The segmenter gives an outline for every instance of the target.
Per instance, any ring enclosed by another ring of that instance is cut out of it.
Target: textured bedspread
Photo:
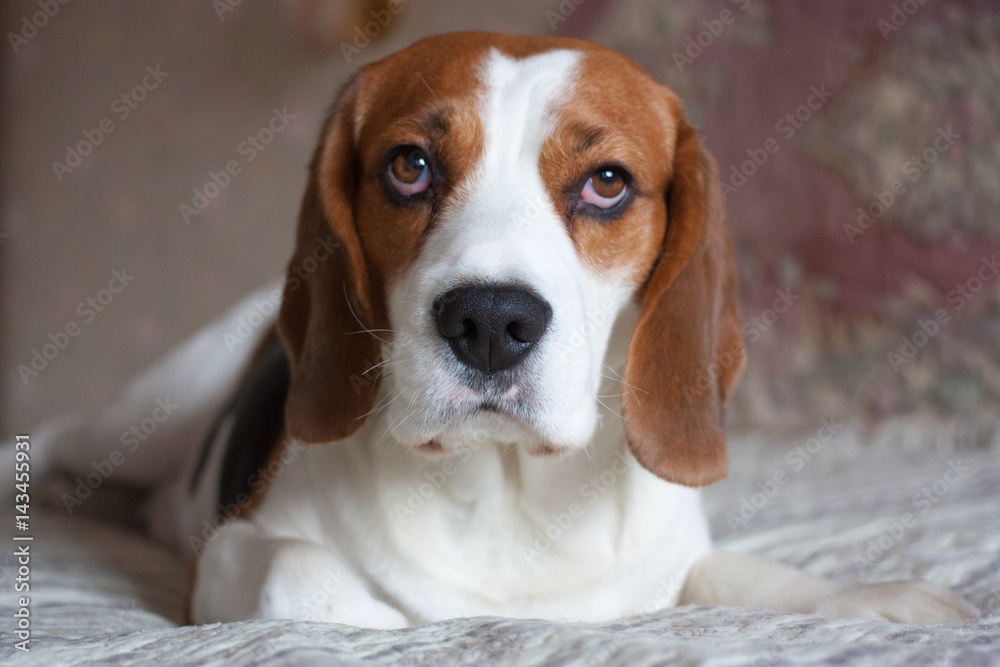
[[[497,618],[458,619],[401,631],[372,631],[337,625],[280,621],[257,621],[195,627],[179,625],[187,575],[180,561],[153,542],[118,528],[64,515],[59,509],[33,513],[32,630],[31,653],[16,651],[10,629],[15,604],[13,547],[0,550],[0,613],[5,619],[0,637],[0,660],[9,665],[196,663],[271,665],[383,664],[475,665],[498,664],[549,665],[734,665],[837,664],[890,666],[937,665],[1000,665],[1000,441],[993,430],[974,434],[975,447],[933,444],[955,440],[913,421],[880,430],[880,446],[871,447],[857,429],[837,427],[838,435],[824,444],[811,432],[757,433],[731,438],[731,477],[704,494],[718,545],[733,550],[750,550],[830,577],[874,581],[918,576],[958,591],[984,611],[981,620],[949,625],[924,627],[712,607],[657,609],[653,590],[648,614],[611,624],[589,625]],[[9,506],[2,515],[6,526],[13,523]]]

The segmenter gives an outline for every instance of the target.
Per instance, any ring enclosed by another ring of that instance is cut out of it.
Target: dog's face
[[[386,435],[405,446],[445,452],[482,437],[523,447],[530,454],[552,454],[586,447],[595,430],[601,378],[617,371],[605,366],[611,333],[628,338],[621,402],[625,434],[639,462],[665,479],[692,485],[711,483],[726,474],[721,411],[744,360],[735,311],[736,277],[712,165],[704,156],[676,98],[626,58],[605,48],[579,41],[464,33],[434,37],[362,70],[344,90],[317,149],[302,209],[294,268],[307,264],[319,243],[335,242],[335,252],[304,281],[290,270],[279,326],[291,360],[293,378],[286,413],[289,434],[306,442],[331,442],[351,435],[370,412],[384,408]]]

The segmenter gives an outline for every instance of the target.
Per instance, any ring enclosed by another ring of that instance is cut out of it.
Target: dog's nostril
[[[467,336],[471,338],[475,338],[477,336],[478,332],[476,324],[470,319],[466,319],[462,321],[463,327],[463,332],[459,335]]]
[[[552,313],[549,304],[529,290],[517,286],[500,285],[456,288],[436,299],[433,308],[439,334],[448,341],[457,358],[468,366],[486,373],[491,373],[512,367],[520,362],[545,332]]]

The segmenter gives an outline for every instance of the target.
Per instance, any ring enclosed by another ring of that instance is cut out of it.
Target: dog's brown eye
[[[399,153],[391,162],[388,169],[388,178],[393,187],[402,195],[409,196],[426,190],[430,183],[430,171],[428,158],[423,151],[417,148],[413,148]]]
[[[624,180],[620,174],[613,170],[607,169],[598,172],[591,177],[591,181],[595,191],[599,196],[611,199],[617,196],[621,193],[625,186]]]
[[[623,200],[627,193],[627,186],[624,176],[619,170],[612,168],[602,168],[594,172],[584,185],[581,195],[584,200],[603,209],[611,208]]]

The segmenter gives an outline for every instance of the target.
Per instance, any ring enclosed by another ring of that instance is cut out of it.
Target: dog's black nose
[[[552,309],[546,301],[522,287],[503,285],[462,287],[451,290],[437,298],[433,305],[438,331],[450,344],[457,358],[466,365],[487,374],[511,368],[520,362],[544,333],[551,319]]]

